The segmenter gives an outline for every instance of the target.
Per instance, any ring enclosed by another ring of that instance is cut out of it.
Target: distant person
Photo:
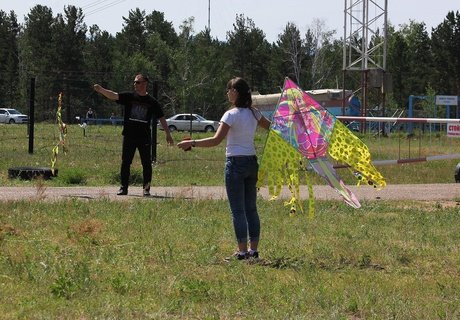
[[[123,137],[122,154],[122,162],[120,171],[121,179],[121,186],[117,194],[120,195],[127,195],[129,182],[130,168],[136,149],[138,149],[143,169],[143,196],[150,196],[150,188],[152,177],[151,144],[151,125],[152,117],[155,116],[160,122],[165,132],[166,138],[168,145],[172,145],[174,142],[168,128],[161,105],[157,100],[148,94],[147,90],[149,79],[141,74],[137,74],[134,80],[134,92],[124,92],[118,93],[104,88],[98,84],[94,84],[94,90],[107,98],[116,102],[124,106],[124,124],[122,133]]]
[[[226,147],[225,185],[232,214],[233,222],[238,248],[236,252],[226,260],[233,259],[240,260],[259,257],[258,248],[260,233],[260,222],[256,204],[257,190],[256,185],[258,177],[258,162],[254,142],[255,133],[258,125],[268,130],[271,123],[257,109],[252,107],[252,100],[250,88],[247,82],[241,78],[232,78],[227,85],[227,96],[232,108],[225,112],[221,119],[221,124],[213,137],[196,140],[185,140],[177,144],[184,151],[194,147],[212,147],[218,145],[226,137]]]
[[[93,108],[89,108],[86,114],[86,119],[89,120],[87,119],[92,119],[96,118],[95,112],[91,109]]]
[[[116,125],[116,117],[114,112],[112,112],[110,118],[112,125]]]

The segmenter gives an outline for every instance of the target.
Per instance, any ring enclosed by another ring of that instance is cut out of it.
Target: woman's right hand
[[[185,138],[185,139],[178,143],[177,146],[182,149],[182,150],[187,151],[191,150],[192,146],[192,140],[189,139],[191,138]]]

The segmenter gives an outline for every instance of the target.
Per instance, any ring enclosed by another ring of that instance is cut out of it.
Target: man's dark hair
[[[150,83],[150,81],[148,77],[148,76],[141,74],[141,76],[144,80],[145,81],[149,83]]]

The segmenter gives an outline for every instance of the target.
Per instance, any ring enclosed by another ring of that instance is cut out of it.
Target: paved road
[[[34,200],[51,201],[68,198],[93,199],[106,198],[112,200],[122,200],[143,199],[141,187],[130,187],[128,196],[117,196],[116,193],[119,187],[113,186],[105,186],[101,187],[47,187],[43,188],[35,187],[0,187],[0,201],[15,200]],[[440,201],[454,201],[460,203],[460,183],[454,184],[426,184],[404,185],[389,185],[381,190],[377,190],[369,186],[349,186],[350,190],[355,193],[359,200],[417,200]],[[188,187],[152,187],[152,198],[179,198],[202,199],[226,199],[225,187],[221,186],[192,186]],[[339,195],[329,186],[314,186],[315,199],[322,200],[341,199]],[[308,199],[308,192],[306,187],[302,186],[300,191],[302,199]],[[259,195],[265,199],[270,199],[267,188],[262,188]],[[282,192],[280,198],[286,199],[290,197],[289,189],[285,188]]]

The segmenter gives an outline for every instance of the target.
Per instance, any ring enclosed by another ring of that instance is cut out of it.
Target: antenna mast
[[[388,0],[345,0],[344,17],[343,60],[343,74],[344,84],[346,83],[345,78],[353,72],[358,70],[361,74],[360,87],[362,98],[362,103],[361,114],[367,117],[368,92],[368,88],[379,88],[383,99],[380,108],[383,113],[384,109],[385,92],[387,91],[386,78],[387,32],[387,8]]]
[[[208,0],[208,27],[209,33],[211,29],[210,28],[210,0]]]

